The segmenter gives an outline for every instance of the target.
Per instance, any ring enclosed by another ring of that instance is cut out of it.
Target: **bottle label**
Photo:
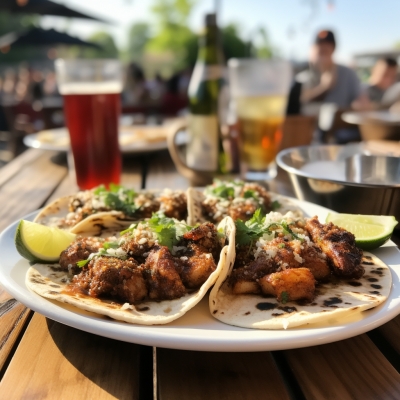
[[[216,115],[188,115],[188,128],[189,138],[187,148],[187,165],[191,168],[206,171],[218,171],[218,121]]]

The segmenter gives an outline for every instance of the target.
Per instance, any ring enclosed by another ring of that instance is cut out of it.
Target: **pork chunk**
[[[218,262],[221,250],[221,245],[218,238],[218,233],[215,227],[212,223],[204,223],[184,234],[183,237],[188,243],[190,246],[190,243],[194,243],[203,247],[205,251],[212,254],[215,261]]]
[[[142,271],[135,260],[131,258],[127,260],[122,260],[118,258],[110,257],[96,257],[89,263],[88,267],[73,279],[73,285],[80,288],[82,291],[87,292],[89,296],[96,297],[104,296],[118,299],[118,300],[132,304],[138,303],[145,298],[147,294],[147,290]]]
[[[310,301],[313,299],[315,290],[315,279],[314,277],[308,268],[296,268],[292,269],[289,269],[267,275],[258,280],[263,293],[269,295],[273,295],[281,302],[300,300],[305,300]]]
[[[148,289],[149,298],[156,301],[169,300],[181,297],[187,292],[177,271],[174,259],[167,246],[155,246],[150,252],[144,265],[144,274]]]
[[[64,270],[69,271],[75,274],[81,272],[81,268],[77,267],[77,262],[84,260],[88,258],[90,254],[95,253],[102,247],[104,240],[99,238],[81,238],[71,244],[67,249],[61,252],[59,261],[60,267]]]
[[[193,243],[189,245],[189,250],[184,257],[183,255],[180,259],[183,265],[180,275],[185,286],[185,287],[193,289],[199,288],[215,270],[217,266],[211,253],[207,252],[205,248],[199,245]]]
[[[314,243],[325,253],[329,260],[333,269],[334,274],[344,277],[355,278],[360,278],[365,272],[361,262],[363,252],[355,246],[355,238],[353,234],[331,223],[326,224],[322,224],[318,221],[318,217],[313,217],[307,221],[305,228],[309,233]]]
[[[276,270],[276,268],[271,259],[268,258],[264,255],[260,255],[257,259],[251,262],[243,267],[233,269],[230,279],[230,283],[232,290],[234,294],[246,294],[253,293],[255,294],[260,293],[259,279],[265,275],[270,274]]]

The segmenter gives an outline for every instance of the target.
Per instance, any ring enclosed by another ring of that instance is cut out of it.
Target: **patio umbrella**
[[[49,46],[58,44],[73,45],[77,45],[101,49],[101,46],[97,45],[97,44],[85,41],[71,35],[51,29],[46,30],[41,28],[33,28],[23,32],[12,32],[0,37],[0,49],[7,48],[13,46],[23,46],[34,45]]]
[[[92,16],[73,10],[68,7],[58,3],[53,2],[49,0],[0,0],[0,11],[7,11],[13,13],[26,13],[31,14],[50,15],[66,17],[79,18],[89,19],[93,20],[106,22],[105,20]]]

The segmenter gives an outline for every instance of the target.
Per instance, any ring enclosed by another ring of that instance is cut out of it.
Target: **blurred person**
[[[159,73],[157,72],[154,78],[155,79],[148,80],[146,83],[146,87],[148,91],[150,99],[156,102],[160,102],[162,97],[166,90],[166,85],[163,79]]]
[[[355,72],[349,68],[335,63],[333,56],[336,46],[336,41],[332,31],[322,30],[317,35],[314,43],[311,49],[309,68],[305,71],[299,73],[296,80],[302,84],[301,97],[302,109],[307,111],[307,105],[314,103],[320,104],[325,102],[334,103],[341,108],[349,108],[353,102],[361,95],[361,87],[360,82]]]
[[[122,95],[125,104],[130,105],[139,105],[144,102],[148,101],[148,92],[146,86],[146,82],[144,73],[141,67],[135,63],[130,63],[127,68],[126,73],[126,79],[124,89]]]
[[[46,97],[53,97],[60,96],[56,80],[56,76],[54,71],[46,71],[44,80],[43,85],[43,95]]]
[[[321,109],[325,109],[332,113],[336,113],[339,110],[350,109],[353,103],[360,98],[362,92],[360,82],[355,72],[351,69],[342,65],[335,63],[333,56],[336,48],[336,40],[333,32],[329,30],[322,30],[317,35],[311,49],[308,69],[299,73],[296,77],[296,82],[301,83],[300,97],[301,109],[301,113],[305,115],[310,115],[319,116]],[[360,140],[359,130],[350,128],[336,133],[336,142],[341,143],[356,140]],[[316,135],[316,140],[321,141],[325,138],[321,128]],[[334,121],[334,114],[329,118],[324,119]],[[330,107],[323,107],[326,103]],[[323,130],[327,130],[325,125]]]
[[[3,101],[8,102],[15,100],[15,92],[17,81],[17,75],[14,69],[10,68],[8,68],[5,72],[2,94]]]
[[[20,67],[18,73],[18,79],[15,88],[15,93],[16,99],[20,102],[26,100],[27,100],[29,92],[29,87],[31,79],[31,75],[29,70],[25,67]]]
[[[366,90],[367,99],[377,107],[379,107],[385,93],[397,80],[397,71],[398,65],[396,60],[392,58],[388,57],[389,58],[382,58],[377,61],[372,70],[371,75],[369,79],[369,84]]]

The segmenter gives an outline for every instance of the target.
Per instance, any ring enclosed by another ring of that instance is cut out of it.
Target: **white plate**
[[[25,145],[29,147],[46,150],[51,150],[65,152],[69,150],[69,140],[67,128],[60,128],[43,131],[25,136],[23,140]],[[167,140],[151,141],[141,140],[135,137],[135,128],[134,127],[120,126],[119,139],[122,153],[138,153],[149,152],[167,149]],[[150,129],[150,126],[141,126],[136,128],[136,130],[141,130],[142,131]]]
[[[373,253],[381,259],[391,268],[393,283],[390,295],[386,302],[372,310],[364,312],[357,321],[332,321],[332,325],[272,331],[254,330],[226,325],[213,318],[208,311],[208,299],[205,299],[181,318],[167,325],[155,326],[146,326],[132,325],[107,319],[95,314],[82,312],[78,309],[45,299],[27,289],[25,285],[25,275],[29,266],[28,262],[20,257],[14,246],[14,234],[18,222],[15,222],[0,235],[0,281],[7,291],[26,306],[54,320],[82,330],[103,336],[129,342],[152,346],[188,350],[211,351],[257,351],[290,349],[323,344],[348,338],[373,329],[392,319],[400,313],[400,252],[394,243],[390,242]],[[324,221],[329,210],[311,203],[292,199],[308,216],[318,215]],[[33,219],[35,212],[26,217]]]

